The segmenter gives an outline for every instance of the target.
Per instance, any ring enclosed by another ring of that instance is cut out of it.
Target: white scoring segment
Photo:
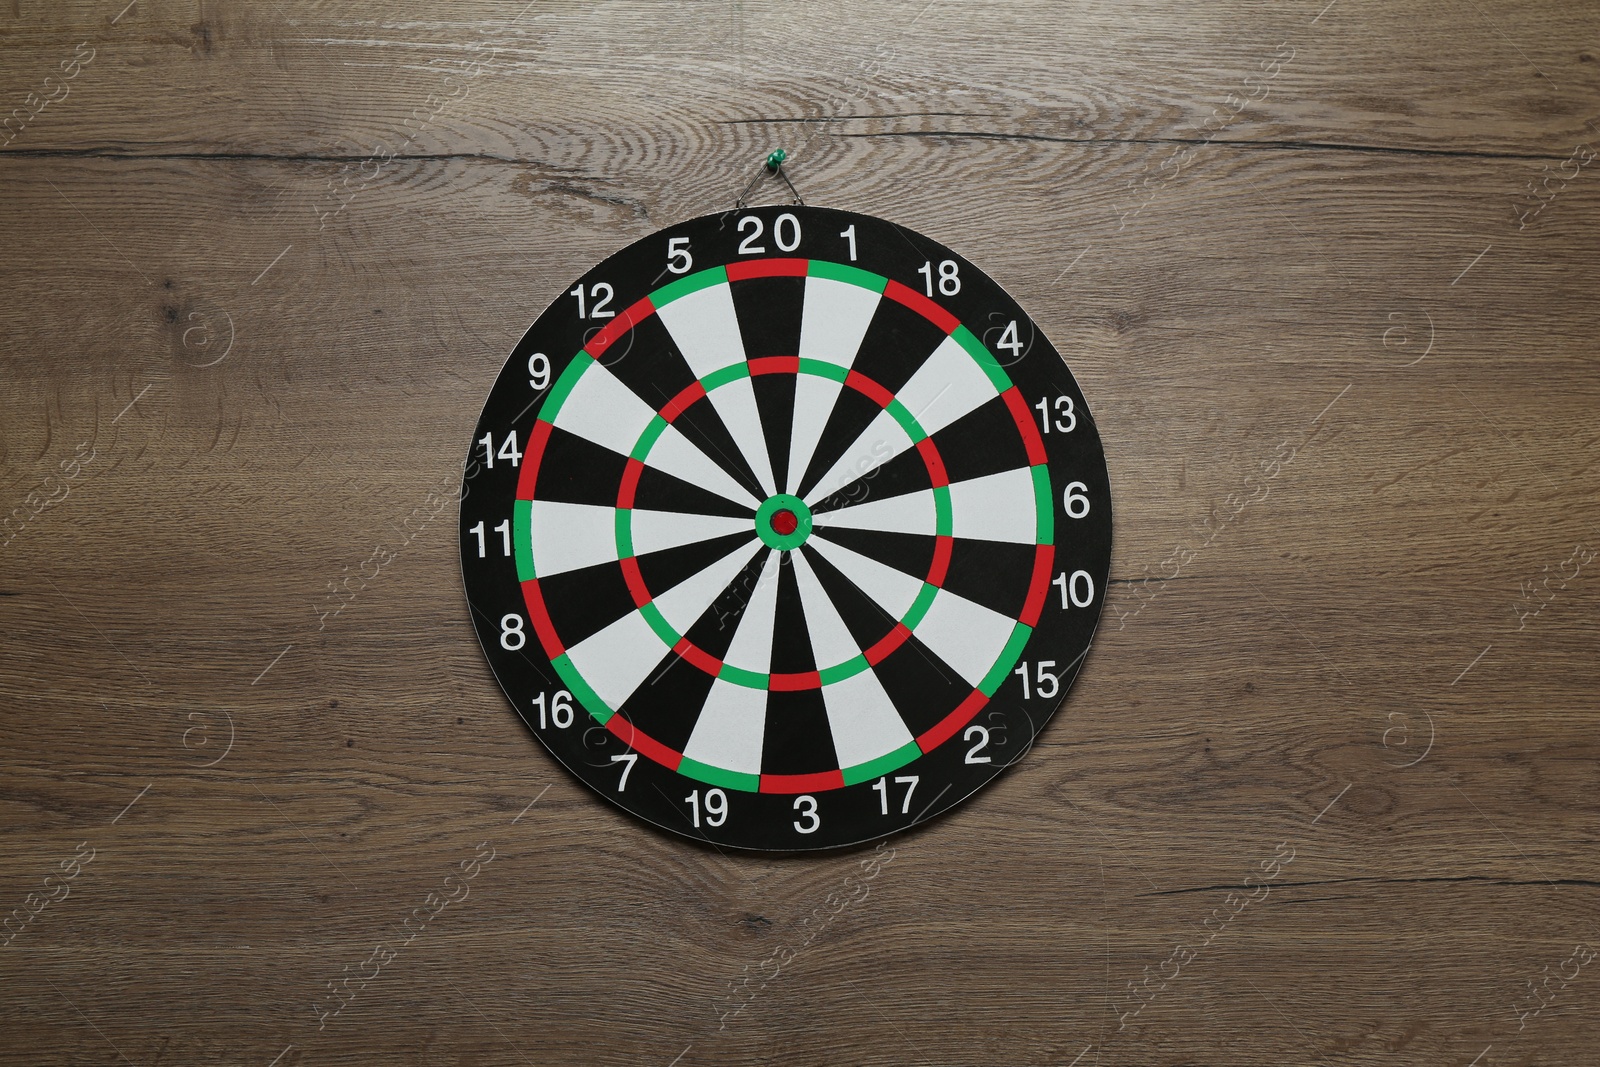
[[[656,413],[604,366],[590,361],[557,412],[553,425],[624,456],[629,455]],[[669,424],[656,442],[647,459],[647,465],[746,506],[756,507],[760,502]]]
[[[638,609],[566,650],[573,664],[610,708],[620,708],[670,650]],[[750,557],[750,547],[743,546],[655,598],[653,603],[674,629],[681,633],[688,629],[712,604]],[[771,619],[767,621],[766,644],[771,649]]]
[[[695,291],[662,306],[657,312],[698,380],[714,372],[747,359],[729,285],[724,283]],[[773,471],[751,382],[745,377],[710,392],[708,398],[746,460],[767,496],[776,492]]]
[[[806,496],[807,504],[813,504],[862,478],[891,458],[913,446],[903,426],[886,410],[881,411],[853,443],[841,453],[838,459]]]
[[[745,610],[738,623],[734,636],[724,660],[728,664],[750,671],[764,674],[769,672],[775,622],[779,579],[778,568],[778,553],[768,552]]]
[[[881,299],[879,293],[833,279],[811,276],[806,279],[798,356],[850,368]],[[797,381],[785,491],[796,492],[843,385],[833,379],[803,373]]]
[[[1016,621],[941,588],[936,595],[927,613],[914,629],[915,636],[974,687],[980,683],[999,657],[1017,625]]]
[[[819,529],[840,528],[931,535],[936,534],[936,509],[934,495],[930,489],[878,499],[825,512],[816,513],[813,517],[814,526]]]
[[[612,508],[590,505],[539,500],[533,500],[530,506],[529,537],[535,573],[541,578],[602,563],[613,562],[617,559],[615,528],[616,511]]]
[[[767,496],[777,492],[772,466],[751,379],[747,377],[732,381],[708,394],[708,400],[715,408]]]
[[[624,456],[629,455],[655,413],[651,408],[608,370],[581,354],[580,376],[559,409],[553,425]]]
[[[920,592],[925,582],[830,541],[820,534],[807,541],[827,560],[896,620],[903,618]]]
[[[883,756],[911,742],[911,735],[875,673],[869,669],[821,688],[835,750],[841,767],[854,766]],[[803,554],[796,552],[791,557],[817,667],[829,667],[855,657],[861,651]]]
[[[816,666],[820,669],[834,666],[856,657],[862,650],[848,629],[803,553],[794,551],[790,556],[805,617]]]
[[[952,533],[955,537],[1036,545],[1038,516],[1031,468],[1022,467],[1000,473],[953,483],[949,487],[952,509]]]
[[[752,524],[750,518],[735,518],[724,516],[636,509],[631,512],[631,537],[634,555],[639,556],[658,551],[738,533],[752,533]],[[615,510],[602,508],[608,516],[615,517]],[[539,501],[534,501],[536,514]]]
[[[929,437],[1000,394],[970,354],[952,337],[947,336],[897,393],[896,397],[910,412]],[[914,445],[910,438],[887,411],[880,414],[844,452],[807,499],[813,503],[844,487]]]
[[[717,679],[713,683],[684,750],[685,757],[707,765],[741,773],[759,774],[761,770],[768,692]]]
[[[664,645],[640,612],[634,610],[566,651],[579,674],[588,681],[596,693],[609,708],[616,709],[634,692],[660,661],[664,653]]]
[[[910,743],[913,738],[873,670],[869,669],[823,687],[822,692],[836,754],[841,767],[851,767],[879,758]]]
[[[760,502],[674,427],[668,424],[644,462],[650,466],[747,507],[758,507]]]
[[[716,600],[735,578],[741,569],[752,557],[752,544],[746,543],[736,548],[726,556],[670,589],[655,596],[652,602],[671,627],[679,634],[685,634]]]
[[[953,336],[948,336],[898,391],[897,397],[910,411],[927,435],[931,435],[999,395],[994,385],[972,356]]]
[[[728,284],[722,283],[694,291],[660,307],[657,312],[697,379],[702,379],[713,372],[743,361],[745,354],[737,316]]]
[[[819,276],[809,276],[806,280],[798,356],[832,363],[850,369],[881,299],[880,293],[856,285]]]

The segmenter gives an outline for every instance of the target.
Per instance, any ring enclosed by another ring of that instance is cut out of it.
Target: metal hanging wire
[[[747,205],[747,199],[765,175],[773,175],[780,179],[788,189],[793,198],[792,203],[797,206],[804,206],[803,199],[782,168],[788,157],[786,150],[779,147],[768,154],[761,169],[753,178],[736,200],[736,209],[743,210]]]

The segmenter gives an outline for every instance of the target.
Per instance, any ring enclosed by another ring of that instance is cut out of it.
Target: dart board
[[[494,385],[469,447],[460,516],[461,560],[473,623],[498,682],[527,727],[570,771],[608,800],[657,826],[720,846],[787,851],[854,845],[946,812],[1022,757],[1068,691],[1088,650],[1107,585],[1112,524],[1109,482],[1098,432],[1068,367],[1018,304],[974,265],[937,242],[879,218],[797,205],[707,215],[655,233],[614,254],[567,288],[525,333]]]

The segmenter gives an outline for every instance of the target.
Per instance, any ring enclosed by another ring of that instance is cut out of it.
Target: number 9
[[[549,359],[544,353],[535,353],[529,357],[527,366],[530,377],[530,385],[534,391],[542,391],[550,384],[551,372],[551,367]]]

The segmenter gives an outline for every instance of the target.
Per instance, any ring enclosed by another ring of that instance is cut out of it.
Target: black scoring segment
[[[539,581],[542,596],[558,635],[565,646],[572,647],[635,610],[636,606],[619,566],[615,561],[541,577]]]
[[[798,354],[806,278],[793,276],[771,276],[745,279],[729,283],[747,360],[771,356],[794,356]]]
[[[956,482],[1029,466],[1028,453],[1009,408],[1001,397],[995,397],[949,425],[929,435],[943,462],[949,482]]]
[[[954,539],[950,563],[941,587],[1014,620],[1020,616],[1027,598],[1037,551],[1036,546],[969,539]]]
[[[893,300],[883,299],[879,304],[854,362],[855,369],[891,393],[896,393],[946,339],[946,334],[921,314]]]
[[[534,493],[535,499],[610,507],[614,507],[627,461],[625,457],[557,427],[551,427],[539,468]]]

